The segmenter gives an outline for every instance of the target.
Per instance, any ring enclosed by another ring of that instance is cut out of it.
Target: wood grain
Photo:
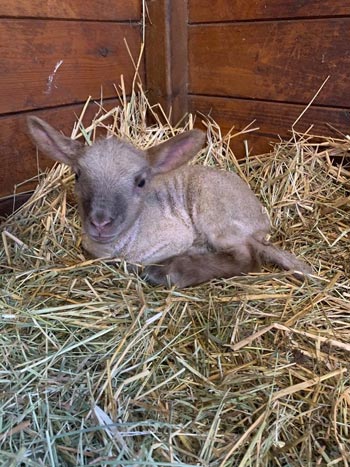
[[[88,19],[117,21],[134,20],[139,20],[141,16],[141,0],[130,0],[126,1],[116,0],[83,0],[85,1],[73,0],[13,0],[11,1],[2,1],[0,4],[0,16],[15,17],[49,18],[72,19]]]
[[[292,125],[305,108],[301,105],[239,99],[221,98],[202,96],[190,96],[189,101],[190,111],[212,116],[220,125],[224,134],[234,126],[236,131],[241,130],[254,120],[254,127],[260,127],[258,131],[233,139],[232,146],[237,156],[241,157],[245,156],[244,140],[247,140],[249,149],[253,155],[269,152],[272,147],[271,142],[275,142],[282,138],[290,138]],[[306,131],[313,124],[312,133],[323,136],[340,137],[337,133],[327,125],[330,124],[345,134],[349,134],[350,122],[350,112],[346,109],[340,109],[314,106],[306,111],[299,123],[296,124],[295,129],[302,132]],[[199,127],[202,117],[197,115],[197,124]]]
[[[146,76],[150,102],[154,104],[160,103],[168,115],[171,109],[171,121],[176,124],[187,111],[187,82],[188,76],[187,67],[188,63],[187,46],[187,0],[153,0],[148,3],[148,14],[149,20],[146,26]]]
[[[301,21],[264,22],[189,26],[189,89],[191,94],[198,94],[252,98],[300,103],[309,102],[324,80],[329,75],[330,79],[317,100],[318,104],[343,107],[350,106],[350,88],[348,82],[350,63],[350,18]]]
[[[0,20],[1,49],[0,60],[0,113],[7,113],[85,101],[89,95],[99,98],[102,87],[104,97],[115,96],[114,83],[118,84],[122,73],[126,82],[130,84],[134,73],[134,69],[123,39],[129,44],[133,57],[138,58],[141,40],[140,27],[133,24],[85,22],[30,20]]]
[[[275,19],[309,17],[322,17],[350,15],[350,5],[348,0],[332,0],[328,1],[320,0],[257,0],[253,1],[231,0],[189,0],[189,19],[191,23],[202,22],[241,21],[259,19]]]
[[[0,197],[9,195],[14,192],[14,185],[21,183],[35,176],[38,172],[36,152],[35,146],[28,135],[26,119],[28,114],[24,113],[22,114],[0,117]],[[67,106],[62,108],[56,108],[33,112],[29,115],[36,115],[46,120],[52,125],[60,131],[69,136],[73,127],[77,115],[80,115],[83,104]],[[85,116],[84,122],[89,123],[92,117],[97,113],[98,107],[92,103],[89,107]],[[41,170],[52,166],[53,162],[40,153],[38,161]],[[36,183],[27,183],[29,184],[19,186],[16,192],[22,192],[34,187]],[[119,102],[114,98],[104,103],[106,109],[118,105]]]

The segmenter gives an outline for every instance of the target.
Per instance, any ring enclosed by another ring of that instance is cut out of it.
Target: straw
[[[348,158],[350,143],[347,138],[332,139],[293,132],[289,141],[278,143],[271,153],[238,161],[228,145],[236,133],[223,134],[214,120],[205,118],[207,145],[194,162],[233,171],[247,181],[266,207],[272,221],[272,241],[310,262],[316,275],[303,283],[284,272],[269,270],[244,277],[221,280],[183,290],[151,287],[136,276],[128,274],[123,261],[86,259],[81,249],[80,226],[73,194],[73,178],[66,167],[57,165],[42,177],[31,199],[2,224],[0,321],[1,325],[0,420],[0,454],[2,465],[109,466],[280,466],[349,465],[350,387],[349,383],[350,297],[349,169],[331,162],[334,155]],[[123,82],[118,89],[121,105],[106,112],[98,102],[95,120],[83,127],[85,108],[73,136],[93,140],[97,130],[126,138],[141,148],[149,147],[193,126],[193,116],[185,116],[181,126],[172,127],[158,107],[152,107],[137,80],[128,100]],[[155,123],[149,125],[148,114]]]

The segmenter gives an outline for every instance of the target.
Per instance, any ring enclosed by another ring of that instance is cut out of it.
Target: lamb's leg
[[[181,288],[200,284],[211,280],[215,278],[226,278],[258,271],[260,270],[260,265],[248,247],[245,249],[241,248],[235,252],[216,252],[198,255],[192,254],[185,254],[169,258],[158,265],[154,265],[146,266],[144,273],[145,279],[151,283],[157,285],[175,285]]]
[[[306,263],[302,260],[298,258],[293,254],[287,251],[281,249],[271,244],[267,241],[263,241],[255,239],[250,239],[250,243],[252,247],[256,253],[259,257],[262,263],[272,264],[276,265],[285,270],[289,271],[295,271],[295,276],[300,277],[300,272],[302,276],[306,274],[312,274],[312,268]]]

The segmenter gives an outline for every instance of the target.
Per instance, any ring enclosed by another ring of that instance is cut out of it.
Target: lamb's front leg
[[[202,254],[185,254],[172,257],[162,262],[161,264],[146,266],[144,272],[144,278],[151,283],[157,285],[175,285],[181,288],[197,285],[211,280],[215,278],[226,278],[258,271],[260,270],[260,264],[248,248],[241,248],[236,251],[224,252],[217,252]]]

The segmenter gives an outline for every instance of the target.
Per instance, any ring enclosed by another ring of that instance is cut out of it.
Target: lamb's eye
[[[135,179],[135,183],[137,187],[141,188],[145,186],[146,182],[145,178],[142,176],[137,176]]]

